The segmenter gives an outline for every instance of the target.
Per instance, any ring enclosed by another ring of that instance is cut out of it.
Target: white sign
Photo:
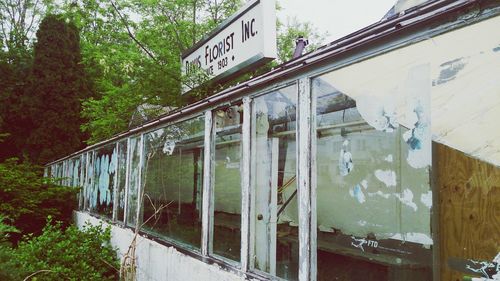
[[[199,82],[195,79],[189,80],[190,77],[195,76],[201,71],[205,77],[209,77],[213,81],[219,81],[223,79],[228,79],[232,74],[239,73],[259,64],[263,63],[276,58],[277,54],[276,37],[276,21],[275,0],[255,0],[249,2],[238,12],[223,23],[211,34],[199,42],[190,50],[182,55],[182,73],[188,77],[188,82],[183,85],[183,94],[198,86]]]

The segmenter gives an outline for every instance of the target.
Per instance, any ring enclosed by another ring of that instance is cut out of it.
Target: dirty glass
[[[62,178],[62,185],[66,186],[70,186],[70,174],[69,172],[71,168],[71,160],[67,159],[67,160],[62,161],[63,166]]]
[[[401,100],[393,103],[384,95],[358,93],[352,82],[354,90],[343,92],[336,87],[335,74],[313,79],[313,96],[316,100],[317,142],[316,158],[317,162],[317,264],[318,280],[432,280],[432,238],[430,226],[430,211],[432,204],[432,194],[429,184],[430,154],[430,138],[426,94],[426,88],[407,81],[400,86],[413,86],[407,91],[394,85],[395,91],[401,91],[400,95],[394,95]],[[425,83],[428,72],[417,68],[417,81]],[[398,122],[402,119],[413,115],[413,120],[408,127]],[[404,95],[414,90],[418,94],[410,99]],[[350,84],[339,87],[350,90]],[[406,78],[412,80],[411,72]]]
[[[84,199],[85,191],[85,187],[86,173],[87,153],[80,154],[79,178],[79,183],[80,189],[78,197],[78,200],[79,210],[84,210],[84,205],[85,197]]]
[[[201,241],[201,214],[203,166],[203,160],[204,120],[203,115],[164,127],[144,135],[144,179],[143,184],[144,188],[143,209],[142,219],[145,223],[144,230],[156,236],[181,243],[199,250]]]
[[[117,211],[116,220],[122,222],[124,221],[125,200],[126,180],[126,174],[127,152],[127,139],[118,142],[118,160],[117,158],[118,163],[117,172],[117,192],[116,190],[117,198],[114,200],[117,204]]]
[[[70,172],[70,186],[77,188],[80,187],[80,157],[76,157],[71,159]]]
[[[56,164],[55,175],[56,181],[57,183],[62,185],[63,183],[63,162],[60,162]]]
[[[130,165],[128,186],[126,212],[127,221],[127,225],[131,226],[135,226],[137,222],[137,218],[139,191],[139,187],[141,178],[141,136],[138,136],[129,138],[129,150],[128,148],[129,155],[128,160]]]
[[[93,176],[94,180],[93,180],[91,200],[90,204],[92,213],[93,212],[111,219],[113,214],[114,196],[114,189],[117,164],[117,159],[116,144],[108,144],[106,146],[96,149],[94,153]]]
[[[94,176],[94,152],[90,150],[87,154],[87,158],[86,173],[84,189],[84,210],[89,211],[90,211],[90,206],[93,199],[91,198],[93,189]]]
[[[214,116],[216,131],[215,135],[214,176],[214,186],[213,229],[213,253],[220,256],[236,261],[240,261],[241,229],[241,172],[240,168],[241,150],[241,131],[243,119],[243,114],[241,105],[235,105],[214,111]]]
[[[73,187],[79,191],[80,192],[81,191],[80,174],[80,164],[81,158],[82,157],[78,156],[70,159],[70,165],[68,170],[69,176],[68,180],[69,182],[69,186]],[[79,205],[80,193],[78,193],[77,197],[78,207]]]
[[[54,164],[53,163],[50,167],[50,169],[48,171],[48,175],[52,178],[56,177],[55,176],[56,165]]]
[[[251,176],[253,194],[252,195],[251,232],[253,236],[253,257],[251,261],[255,269],[289,280],[298,280],[298,214],[296,180],[296,115],[297,93],[296,86],[292,86],[255,98],[253,102],[252,119],[251,154],[252,164]]]

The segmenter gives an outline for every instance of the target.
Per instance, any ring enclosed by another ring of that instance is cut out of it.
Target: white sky
[[[282,10],[278,12],[278,17],[284,22],[286,22],[286,18],[296,16],[300,22],[311,22],[316,29],[321,33],[329,32],[323,43],[326,44],[334,40],[351,33],[378,21],[385,15],[396,2],[396,0],[279,0]]]

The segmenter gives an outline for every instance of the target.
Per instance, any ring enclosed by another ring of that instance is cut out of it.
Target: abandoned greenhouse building
[[[500,2],[492,0],[425,1],[425,3],[399,13],[283,64],[268,72],[47,165],[45,175],[60,178],[64,184],[82,188],[75,216],[77,223],[106,221],[112,228],[112,243],[124,254],[139,223],[141,236],[136,251],[139,280],[392,280],[500,280],[500,59]],[[229,50],[215,50],[218,56]]]

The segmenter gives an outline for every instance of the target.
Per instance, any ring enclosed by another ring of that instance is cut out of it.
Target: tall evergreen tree
[[[82,147],[85,136],[81,133],[80,128],[82,121],[80,115],[82,99],[89,97],[90,92],[87,86],[84,69],[81,60],[79,32],[75,25],[66,21],[58,15],[48,15],[43,19],[37,32],[37,41],[34,47],[34,59],[32,71],[31,84],[25,103],[33,124],[33,128],[27,140],[27,153],[32,161],[41,164],[58,158],[73,152]]]

